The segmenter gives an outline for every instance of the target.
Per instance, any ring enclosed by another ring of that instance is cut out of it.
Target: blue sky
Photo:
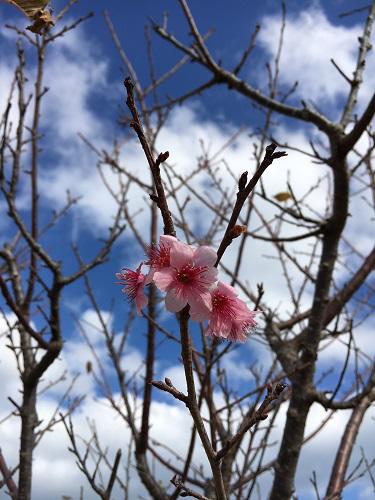
[[[147,84],[149,76],[143,29],[149,18],[161,23],[163,12],[169,11],[169,30],[184,41],[189,42],[188,28],[176,1],[106,2],[81,0],[71,11],[70,20],[95,10],[95,16],[57,42],[47,55],[46,85],[50,88],[45,100],[42,123],[44,135],[41,163],[42,218],[47,219],[51,211],[64,205],[67,189],[83,199],[44,242],[55,258],[63,259],[65,272],[74,269],[75,263],[69,246],[72,241],[78,245],[85,260],[91,257],[111,222],[114,206],[110,196],[101,186],[95,168],[96,156],[78,139],[80,131],[100,149],[110,150],[113,139],[127,133],[116,121],[126,111],[123,79],[126,74],[104,21],[101,9],[106,8],[141,82]],[[287,5],[287,28],[280,80],[283,89],[289,88],[297,78],[300,84],[291,102],[298,104],[301,98],[322,108],[329,117],[335,118],[348,89],[329,61],[332,56],[350,75],[356,57],[357,43],[364,17],[363,13],[341,18],[339,14],[359,6],[357,1],[289,1]],[[249,136],[256,129],[263,115],[249,103],[223,86],[211,90],[175,111],[158,139],[158,148],[171,151],[171,160],[181,172],[187,173],[201,153],[199,140],[203,139],[213,153],[242,125],[246,130],[224,156],[236,174],[254,167]],[[229,67],[234,67],[257,22],[262,25],[257,48],[242,75],[255,86],[264,89],[266,84],[265,62],[274,58],[281,14],[279,1],[269,0],[261,2],[237,1],[204,2],[194,0],[189,2],[202,33],[214,26],[215,32],[207,43],[213,55]],[[64,294],[62,305],[65,349],[59,364],[45,377],[50,381],[65,369],[71,374],[82,372],[73,394],[88,394],[76,417],[77,428],[84,434],[86,430],[86,415],[97,418],[97,425],[110,449],[115,449],[118,433],[126,433],[118,420],[94,399],[101,396],[91,377],[84,373],[85,362],[92,357],[76,326],[76,317],[85,323],[91,339],[110,372],[103,340],[94,327],[98,323],[79,282]],[[52,441],[47,435],[36,451],[34,497],[42,500],[54,498],[64,493],[78,499],[78,485],[85,484],[66,449],[67,443],[63,429],[56,429]],[[114,249],[109,261],[92,273],[92,282],[101,308],[114,330],[120,331],[129,308],[114,281],[114,273],[124,266],[135,267],[144,255],[126,232]],[[302,500],[314,498],[309,478],[315,468],[323,493],[328,464],[332,460],[339,434],[336,429],[342,429],[348,415],[344,413],[335,417],[320,438],[307,446],[302,456],[297,479],[297,490]],[[264,281],[269,303],[284,315],[288,310],[278,264],[263,257],[268,249],[260,242],[255,242],[244,276],[254,289],[256,282]],[[265,175],[265,185],[271,194],[285,189],[287,178],[291,178],[296,192],[301,194],[324,173],[324,167],[313,165],[304,157],[291,152],[276,171]],[[3,27],[6,22],[22,27],[28,22],[10,6],[0,3],[0,104],[2,108],[15,63],[14,34]],[[185,410],[163,395],[158,395],[153,410],[153,433],[169,443],[184,441],[180,430],[190,426]],[[239,390],[254,383],[245,366],[256,358],[266,367],[270,356],[253,340],[230,355],[226,366]],[[189,64],[160,90],[160,98],[177,96],[209,79],[207,73],[197,65]],[[372,245],[371,231],[360,222],[365,210],[364,201],[356,198],[345,236],[364,254]],[[280,118],[273,131],[277,138],[303,147],[310,139],[319,140],[317,132],[302,124]],[[170,376],[176,386],[184,384],[178,360],[178,350],[173,343],[164,341],[157,360],[157,377]],[[138,319],[124,361],[129,370],[140,368],[144,354],[146,324]],[[121,158],[128,168],[147,181],[149,175],[137,141],[129,140]],[[158,72],[162,73],[179,60],[180,54],[153,35],[155,62]],[[16,461],[15,420],[8,420],[0,429],[1,445],[10,461]],[[0,364],[0,377],[6,380],[6,389],[13,395],[18,388],[13,358],[3,355]],[[146,195],[135,188],[129,195],[129,203],[134,212],[141,210],[137,220],[140,228],[147,225]],[[341,365],[346,350],[337,342],[322,353],[321,371],[334,364]],[[365,75],[365,83],[359,97],[358,110],[362,109],[375,84],[374,59],[372,54]],[[374,323],[371,318],[358,329],[358,344],[369,354],[374,354],[372,335]],[[63,384],[40,400],[40,414],[47,419],[67,385]],[[365,480],[346,490],[345,499],[370,498],[372,493]],[[308,430],[315,428],[326,414],[314,406],[309,419]],[[53,455],[58,463],[45,490],[43,473]],[[190,213],[193,225],[198,225],[197,214],[203,213],[200,222],[204,231],[208,214],[196,206]],[[362,429],[358,444],[369,440],[373,427],[369,416]],[[11,411],[5,390],[0,400],[0,419]],[[323,192],[318,190],[309,200],[319,212]],[[28,69],[31,83],[34,70],[33,56],[28,49]],[[11,229],[2,219],[0,226],[2,243]],[[28,215],[28,191],[23,191],[24,217]],[[135,476],[131,490],[135,496],[142,490]],[[62,481],[63,469],[74,479],[69,485]],[[233,265],[233,249],[229,249],[225,264]],[[338,269],[337,282],[345,280],[345,269]],[[165,314],[166,326],[173,328],[174,318]],[[56,13],[65,3],[56,0],[52,4]],[[284,412],[274,435],[280,436]],[[270,478],[261,483],[265,496]],[[172,431],[167,423],[172,417],[176,425]],[[303,303],[308,304],[311,298],[307,292]],[[115,186],[116,178],[109,176],[110,184]],[[230,186],[230,176],[224,180]]]

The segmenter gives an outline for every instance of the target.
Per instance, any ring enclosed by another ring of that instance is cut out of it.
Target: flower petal
[[[165,300],[166,309],[171,312],[177,312],[183,309],[187,304],[187,299],[183,295],[179,295],[175,293],[175,289],[167,292]]]
[[[212,288],[217,279],[218,270],[215,268],[209,268],[206,272],[205,270],[204,277],[206,282],[211,283],[210,289]]]
[[[216,262],[217,258],[217,254],[211,247],[207,246],[200,246],[195,250],[194,255],[194,261],[196,265],[201,266],[206,266],[213,267]]]
[[[179,268],[192,263],[194,251],[187,245],[177,240],[171,247],[170,254],[170,260],[171,266],[176,267],[174,268]]]
[[[209,319],[210,312],[209,310],[208,312],[206,308],[191,307],[190,312],[190,316],[193,321],[197,322],[201,322]]]
[[[208,315],[211,312],[212,308],[212,302],[211,295],[208,291],[208,293],[199,293],[199,295],[198,296],[194,290],[187,290],[187,300],[190,306],[195,310],[201,310],[206,309]]]
[[[190,306],[190,315],[192,320],[199,322],[209,320],[211,315],[212,305],[211,298],[210,294],[200,295],[198,300],[194,295],[193,297],[188,293],[188,302]]]
[[[159,244],[164,246],[168,248],[178,241],[177,238],[174,237],[169,235],[161,235],[159,239]]]
[[[148,298],[145,294],[143,288],[138,291],[136,296],[135,298],[135,302],[137,310],[137,314],[140,316],[142,315],[141,311],[144,306],[148,304]]]
[[[234,298],[238,296],[238,294],[235,288],[230,285],[227,284],[220,281],[219,280],[217,288],[218,292],[225,295],[230,298]]]
[[[167,289],[175,279],[175,270],[169,267],[168,267],[154,273],[153,280],[154,278],[154,282],[159,289],[163,291],[167,290]]]

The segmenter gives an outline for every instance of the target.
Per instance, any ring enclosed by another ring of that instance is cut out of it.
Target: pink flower
[[[244,301],[238,298],[238,294],[232,286],[219,282],[217,288],[211,292],[212,310],[206,334],[212,336],[222,337],[231,341],[236,341],[245,342],[250,332],[257,324],[255,318],[257,313],[248,308]]]
[[[164,267],[154,272],[154,282],[159,289],[167,292],[165,301],[167,309],[172,312],[177,312],[181,310],[188,304],[191,306],[191,314],[201,318],[207,319],[212,308],[210,291],[217,279],[217,269],[213,267],[217,258],[216,252],[211,248],[206,246],[194,247],[175,240],[171,245],[169,249],[170,259],[169,266]]]
[[[150,266],[149,272],[146,278],[146,284],[150,283],[153,279],[155,271],[159,271],[165,268],[170,266],[170,248],[177,240],[175,237],[167,235],[161,235],[159,241],[159,246],[150,246],[147,253],[148,255],[148,260],[145,264]]]
[[[137,270],[133,271],[127,268],[124,268],[121,273],[116,273],[116,277],[121,281],[117,283],[125,285],[121,292],[125,293],[128,297],[130,301],[134,300],[136,305],[137,313],[140,317],[141,313],[141,309],[148,303],[148,299],[144,293],[144,289],[146,276],[141,273],[142,262]]]

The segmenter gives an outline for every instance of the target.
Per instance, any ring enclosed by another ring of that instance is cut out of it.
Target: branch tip
[[[245,189],[247,182],[247,180],[248,172],[246,171],[241,174],[238,184],[239,191],[243,191]]]
[[[165,151],[167,152],[161,153],[159,154],[158,159],[158,163],[162,163],[166,161],[169,157],[169,151]]]

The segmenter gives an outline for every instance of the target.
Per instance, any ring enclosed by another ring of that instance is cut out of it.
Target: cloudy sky
[[[70,241],[78,244],[87,259],[112,222],[115,204],[99,178],[95,154],[78,138],[80,132],[100,150],[111,151],[114,139],[121,139],[125,133],[117,124],[118,117],[125,111],[123,81],[126,74],[101,12],[106,7],[141,82],[147,85],[149,77],[143,28],[149,17],[160,23],[163,12],[169,11],[169,30],[188,42],[188,29],[175,0],[116,1],[82,0],[70,10],[67,23],[93,10],[94,17],[56,41],[47,53],[45,84],[49,89],[44,99],[42,113],[43,147],[40,185],[44,214],[64,206],[67,191],[82,198],[48,243],[55,258],[63,258],[66,271],[75,265],[69,250]],[[280,75],[281,88],[287,89],[299,81],[292,102],[298,104],[303,98],[335,120],[348,87],[330,62],[331,56],[349,76],[353,70],[357,55],[357,39],[362,33],[364,13],[343,17],[338,15],[359,5],[356,0],[308,1],[288,0],[287,5],[287,23]],[[86,396],[73,418],[78,434],[88,438],[90,421],[94,420],[98,434],[113,456],[118,446],[118,435],[127,444],[129,437],[122,423],[104,403],[91,374],[85,373],[85,364],[94,357],[76,324],[79,319],[104,366],[111,371],[104,341],[98,330],[98,320],[78,284],[64,295],[62,304],[65,345],[60,360],[46,373],[45,385],[66,372],[65,381],[40,396],[38,417],[48,422],[73,377],[79,374],[71,395]],[[158,149],[171,151],[171,161],[182,175],[191,171],[202,152],[201,141],[205,143],[213,156],[241,126],[245,130],[222,155],[235,174],[253,168],[249,135],[256,130],[261,113],[228,89],[215,89],[174,110],[158,138]],[[190,4],[202,32],[216,28],[208,44],[214,56],[230,68],[236,63],[256,23],[261,24],[257,48],[244,76],[256,87],[265,88],[267,79],[265,62],[273,60],[277,48],[281,6],[278,1],[249,2],[244,0],[205,2],[192,0]],[[43,500],[68,496],[79,498],[80,485],[84,486],[85,499],[94,498],[67,449],[67,436],[62,426],[56,426],[53,433],[46,434],[35,452],[33,498]],[[134,267],[142,257],[142,251],[126,233],[116,247],[109,262],[93,273],[93,282],[102,311],[110,328],[120,331],[128,311],[119,290],[113,285],[115,273],[123,266]],[[329,465],[333,459],[340,433],[349,415],[344,412],[334,416],[324,430],[304,448],[297,476],[297,493],[302,500],[315,498],[310,481],[314,469],[322,492],[326,484]],[[284,190],[289,179],[297,196],[301,196],[327,172],[296,151],[289,151],[289,156],[264,176],[265,188],[271,195]],[[286,314],[289,310],[279,264],[266,256],[267,248],[263,242],[255,241],[243,277],[255,289],[255,283],[264,282],[268,305]],[[152,410],[152,436],[183,453],[190,421],[185,408],[162,396],[154,402]],[[3,112],[16,65],[15,34],[3,26],[7,23],[23,27],[28,23],[13,7],[0,2],[0,108]],[[6,348],[7,338],[0,336],[0,423],[12,410],[7,396],[16,397],[20,388],[13,354]],[[251,339],[246,345],[232,353],[225,362],[235,384],[241,387],[252,382],[247,366],[249,359],[261,358],[265,365],[270,355]],[[372,233],[361,221],[368,205],[365,195],[354,199],[345,236],[351,242],[355,236],[356,248],[365,255],[373,245]],[[308,146],[309,139],[319,139],[309,127],[281,118],[274,130],[277,139],[301,149]],[[204,71],[189,64],[163,87],[162,96],[178,96],[204,80]],[[9,465],[17,463],[19,422],[14,417],[0,424],[0,445]],[[177,386],[183,387],[184,382],[176,350],[168,346],[157,359],[157,378],[170,377]],[[129,171],[148,183],[149,175],[138,143],[131,139],[122,150],[121,159]],[[123,362],[129,372],[137,371],[141,377],[145,337],[132,335]],[[160,75],[180,58],[166,43],[154,38],[156,72]],[[128,195],[128,201],[139,227],[147,227],[147,194],[135,188]],[[369,57],[363,85],[358,98],[358,113],[363,109],[375,86],[375,61],[373,52]],[[375,321],[371,318],[357,330],[357,345],[370,355],[374,354],[373,332]],[[352,464],[360,457],[360,445],[366,445],[371,459],[375,452],[368,447],[374,424],[371,411],[361,429]],[[322,351],[322,370],[344,359],[345,347],[337,343]],[[372,498],[373,492],[366,477],[346,490],[344,499]],[[322,201],[327,185],[323,179],[321,186],[309,196],[309,204],[321,215]],[[312,432],[326,416],[322,408],[314,406],[309,417],[307,433]],[[136,474],[132,471],[131,498],[139,498],[143,491]],[[31,93],[35,66],[32,52],[27,47],[29,87]],[[11,227],[5,218],[0,217],[1,243],[5,241]],[[281,435],[285,411],[281,411],[271,442]],[[197,213],[202,207],[192,204],[188,215],[193,226],[197,227]],[[27,214],[29,196],[27,190],[20,193],[19,204]],[[203,211],[200,220],[200,232],[208,226],[209,213]],[[261,484],[264,499],[272,478],[266,475]],[[223,169],[223,184],[231,188],[234,179]],[[228,267],[233,265],[234,252],[230,248],[224,262]],[[204,179],[197,176],[194,188],[204,189]],[[56,0],[51,3],[57,13],[64,2]],[[168,482],[169,472],[160,469],[160,478]],[[107,181],[115,187],[117,178],[109,173]],[[302,302],[308,305],[311,297],[308,289]],[[0,318],[0,333],[6,331],[6,322]],[[195,462],[206,462],[198,451]],[[4,490],[0,490],[0,498],[6,498]],[[62,236],[66,245],[57,244]]]

